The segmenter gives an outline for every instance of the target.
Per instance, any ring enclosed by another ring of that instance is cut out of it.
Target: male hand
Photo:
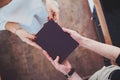
[[[69,33],[72,38],[80,44],[81,41],[83,37],[77,32],[73,30],[65,28],[62,28],[64,32],[65,32]]]
[[[59,62],[59,58],[60,59],[58,55],[54,61],[44,49],[43,52],[43,53],[52,64],[55,68],[55,69],[59,71],[65,75],[70,71],[72,67],[69,61],[68,60],[64,61],[61,65]]]

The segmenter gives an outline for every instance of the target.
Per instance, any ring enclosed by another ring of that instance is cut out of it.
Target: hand
[[[59,57],[58,55],[54,61],[44,49],[43,52],[43,53],[52,64],[57,70],[61,72],[65,75],[70,71],[72,67],[71,66],[71,65],[68,60],[65,61],[61,64],[59,64]]]
[[[30,34],[23,29],[21,27],[18,23],[10,22],[8,22],[5,27],[6,29],[7,30],[17,35],[22,41],[27,43],[39,49],[41,49],[41,47],[39,47],[35,42],[31,41],[36,38],[35,35]],[[14,27],[13,28],[13,26],[14,26]]]
[[[46,7],[49,15],[48,19],[51,20],[51,19],[57,21],[57,22],[60,26],[59,12],[59,8],[58,3],[54,0],[46,0]]]
[[[82,39],[83,38],[80,34],[73,30],[65,28],[62,28],[64,32],[65,32],[69,33],[72,38],[80,44],[80,42]]]
[[[41,47],[39,47],[36,43],[31,40],[34,40],[36,38],[35,35],[30,34],[23,29],[21,29],[23,28],[19,29],[16,31],[16,35],[24,42],[26,42],[26,43],[39,49],[41,49]]]
[[[72,67],[69,61],[67,60],[65,61],[61,64],[59,64],[59,59],[60,59],[58,55],[56,58],[56,59],[51,61],[51,62],[56,69],[61,72],[65,75],[70,71]]]

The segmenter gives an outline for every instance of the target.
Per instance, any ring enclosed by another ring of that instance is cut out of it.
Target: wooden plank
[[[98,17],[101,27],[105,41],[106,44],[112,45],[111,37],[110,36],[107,24],[105,18],[101,5],[100,0],[93,0],[94,2],[94,3]],[[117,64],[113,61],[111,61],[111,64]],[[106,57],[105,60],[107,60]]]
[[[94,3],[97,13],[101,26],[103,32],[104,40],[105,38],[105,43],[113,45],[112,44],[112,43],[108,29],[104,15],[103,11],[102,10],[101,3],[100,5],[100,0],[93,0],[94,2]]]

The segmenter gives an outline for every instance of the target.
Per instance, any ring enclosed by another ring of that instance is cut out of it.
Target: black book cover
[[[44,24],[44,26],[36,35],[37,38],[36,38],[35,42],[39,45],[45,50],[47,51],[50,56],[54,59],[57,57],[55,56],[59,56],[60,58],[60,63],[62,63],[69,55],[78,45],[78,43],[74,40],[72,38],[69,34],[64,32],[62,29],[56,22],[52,21],[48,21],[48,22]]]

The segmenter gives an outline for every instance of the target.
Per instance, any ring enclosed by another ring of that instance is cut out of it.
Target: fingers
[[[52,11],[50,9],[48,12],[48,20],[54,20],[54,15]]]
[[[55,63],[59,63],[59,59],[60,59],[58,55],[54,61]]]
[[[68,68],[72,68],[72,66],[68,60],[66,60],[66,62],[65,60],[63,64],[67,66]]]
[[[52,64],[57,68],[56,66],[59,65],[59,56],[57,56],[56,59],[51,61]]]
[[[57,11],[56,14],[56,20],[59,25],[61,25],[59,14],[59,11]]]
[[[60,22],[59,17],[59,9],[58,11],[55,7],[54,10],[49,10],[48,13],[48,20],[53,20],[59,22]]]
[[[59,14],[60,10],[59,12],[59,6],[57,2],[56,1],[52,2],[52,3],[47,5],[48,16],[48,20],[53,20],[59,24],[60,26],[60,21]]]
[[[62,29],[63,31],[68,33],[71,34],[74,32],[76,32],[70,29],[65,28],[63,27]]]
[[[33,40],[37,37],[35,35],[27,33],[27,36],[26,37],[32,40]]]
[[[34,42],[26,38],[26,39],[23,40],[23,41],[32,46],[41,50],[42,50],[42,48]]]
[[[37,37],[35,35],[31,34],[30,34],[26,31],[23,29],[21,29],[16,32],[16,33],[19,38],[24,42],[25,42],[30,45],[35,47],[41,50],[42,48],[34,42],[31,40],[33,40]]]
[[[27,43],[34,47],[40,50],[42,50],[42,48],[34,42],[32,41],[29,43]]]
[[[21,29],[16,32],[17,36],[19,36],[21,39],[28,38],[32,40],[36,38],[36,36],[32,34],[29,33],[23,29]],[[23,39],[23,41],[24,41],[24,40]]]

